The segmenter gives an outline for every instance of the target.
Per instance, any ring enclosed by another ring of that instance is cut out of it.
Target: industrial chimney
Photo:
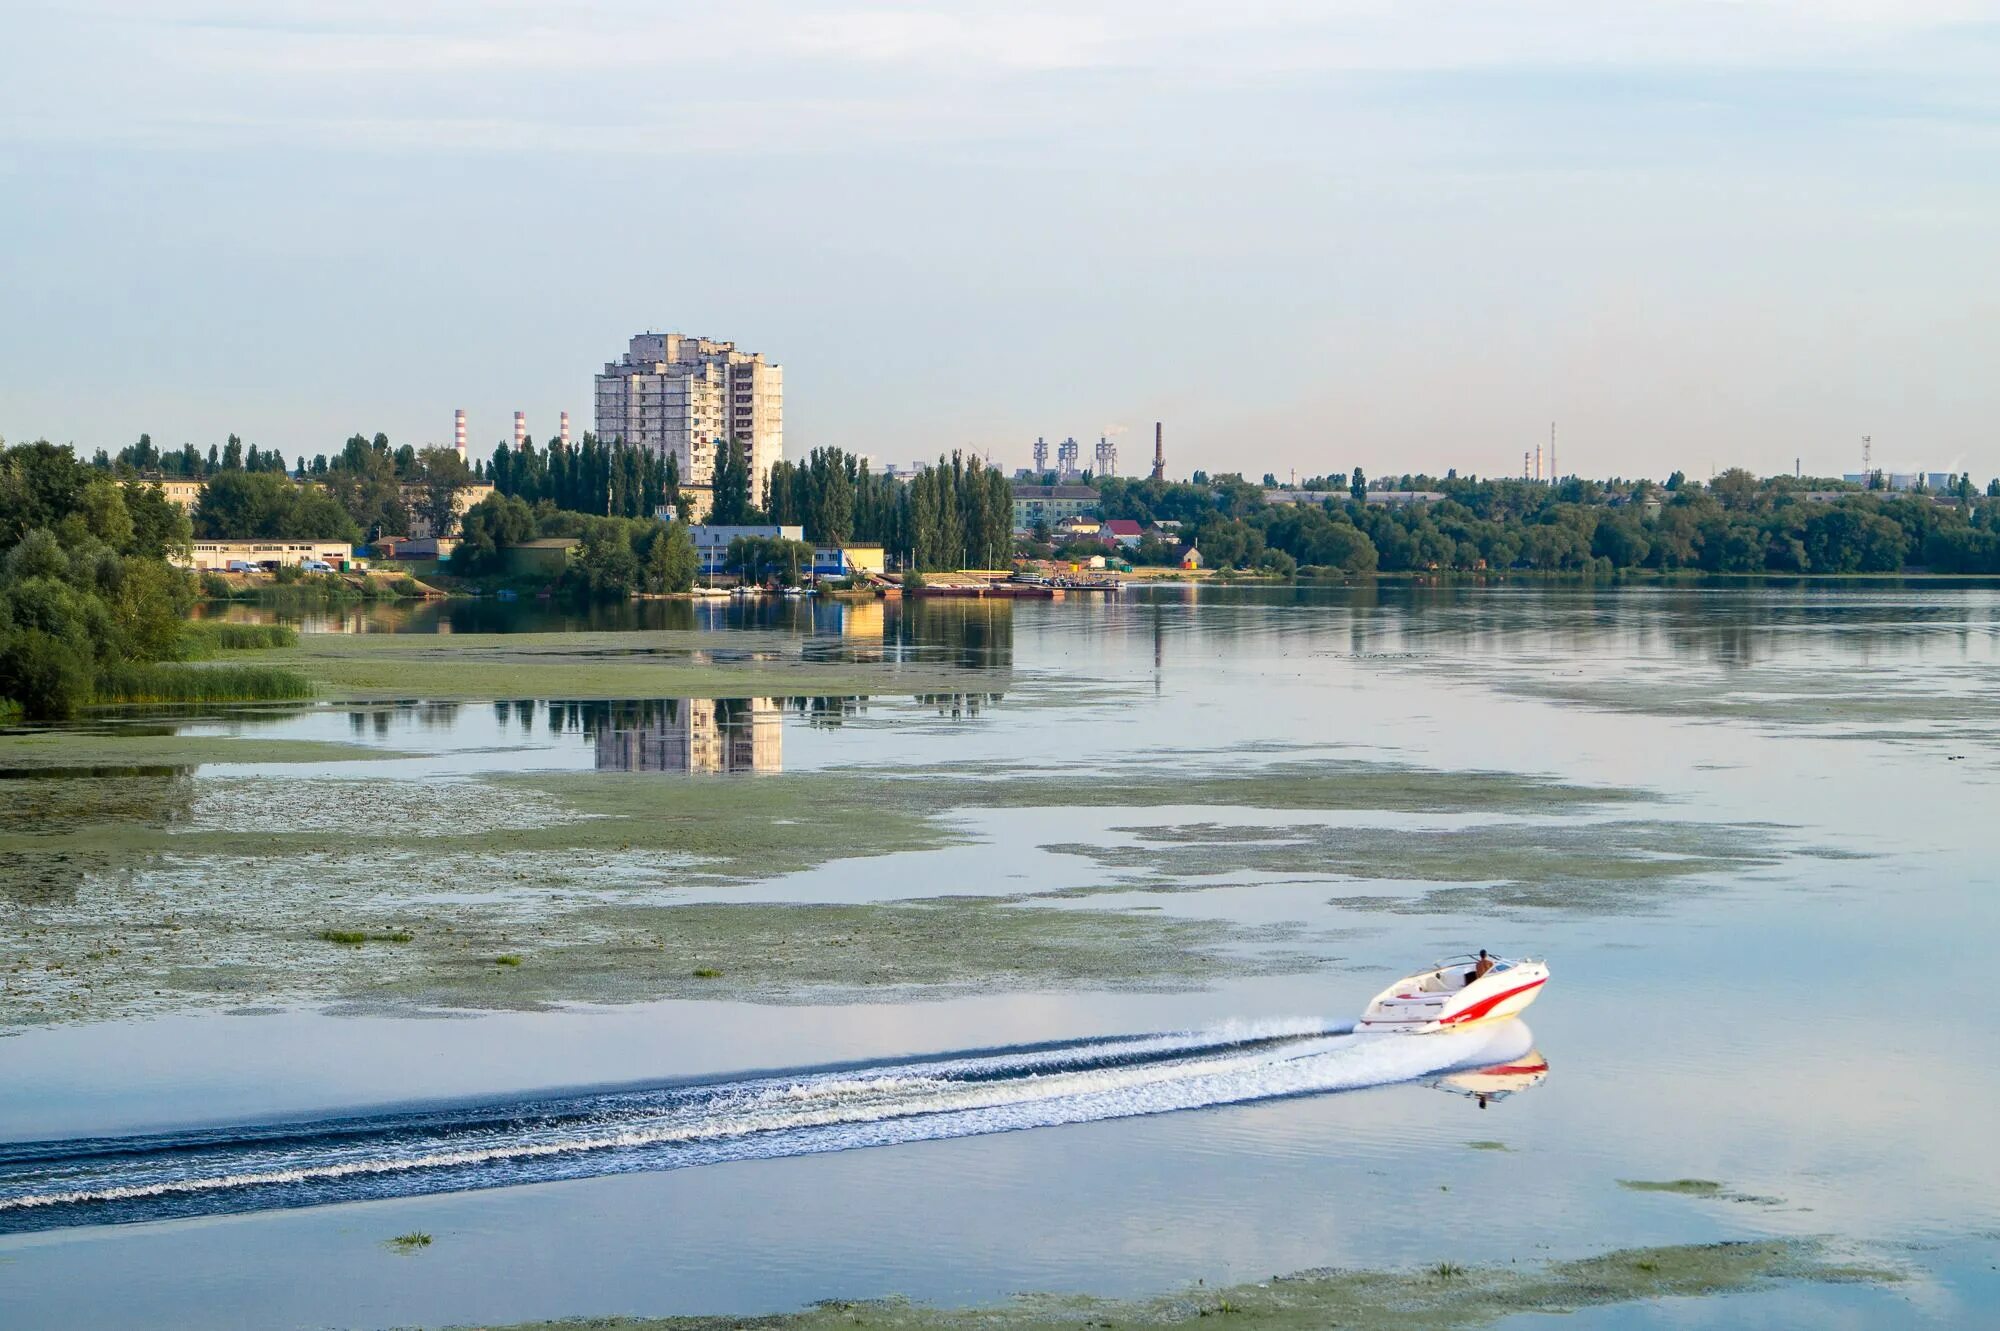
[[[514,415],[513,447],[518,452],[524,448],[527,436],[525,413],[517,410]]]
[[[1156,421],[1155,434],[1155,451],[1151,474],[1151,479],[1158,481],[1164,480],[1163,424]]]
[[[467,444],[467,428],[466,415],[464,409],[456,409],[454,415],[454,449],[462,461],[466,459],[468,451]]]
[[[562,444],[567,448],[570,443],[570,435],[569,414],[566,410],[560,413],[560,429],[559,433]]]

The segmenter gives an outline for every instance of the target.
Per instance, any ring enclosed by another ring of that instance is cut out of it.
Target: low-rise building
[[[886,569],[886,557],[884,547],[877,545],[851,545],[834,547],[815,547],[811,572],[815,578],[842,578],[865,573],[882,574]]]
[[[140,477],[122,482],[128,486],[159,488],[169,502],[190,513],[199,505],[205,482],[201,480],[155,477]]]
[[[580,539],[571,537],[541,538],[505,547],[503,552],[507,574],[513,577],[559,577],[565,572],[574,553],[581,543]]]
[[[1098,493],[1094,487],[1083,485],[1034,485],[1017,483],[1012,486],[1013,502],[1013,528],[1018,533],[1030,532],[1039,524],[1046,524],[1052,527],[1065,519],[1095,514],[1098,502]]]
[[[1102,536],[1102,524],[1094,518],[1084,517],[1069,517],[1054,525],[1052,537],[1058,544],[1080,540],[1095,540]]]
[[[187,556],[176,560],[181,566],[200,571],[229,572],[231,564],[245,564],[264,569],[322,563],[336,570],[345,570],[354,564],[352,546],[347,542],[269,539],[198,539],[192,542]]]
[[[1102,537],[1127,549],[1136,547],[1143,539],[1143,529],[1137,521],[1128,519],[1109,519],[1102,524],[1101,533]]]
[[[724,524],[718,525],[699,524],[689,527],[698,559],[698,569],[703,576],[711,576],[726,571],[730,544],[739,538],[780,539],[795,541],[804,541],[803,527],[795,525],[759,524]]]

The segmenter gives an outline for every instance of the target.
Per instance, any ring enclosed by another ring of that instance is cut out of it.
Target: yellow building
[[[403,505],[409,512],[411,525],[409,536],[421,538],[440,535],[430,530],[430,525],[421,515],[419,508],[425,489],[421,484],[406,484],[400,486]],[[493,485],[483,482],[468,485],[456,493],[454,500],[455,519],[462,520],[467,512],[496,491]]]

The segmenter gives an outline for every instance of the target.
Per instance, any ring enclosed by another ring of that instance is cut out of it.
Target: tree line
[[[1982,495],[1963,477],[1952,498],[1845,487],[1818,488],[1792,477],[1763,479],[1736,468],[1703,485],[1675,473],[1664,487],[1647,482],[1567,480],[1557,483],[1405,476],[1398,488],[1437,491],[1443,498],[1394,505],[1357,499],[1371,491],[1358,472],[1347,493],[1316,504],[1272,504],[1239,477],[1204,478],[1201,484],[1108,479],[1099,483],[1101,513],[1145,522],[1179,521],[1210,564],[1288,573],[1308,565],[1359,573],[1374,571],[1523,569],[1599,573],[1638,569],[1777,574],[1887,572],[1916,568],[1955,573],[2000,573],[2000,496]]]

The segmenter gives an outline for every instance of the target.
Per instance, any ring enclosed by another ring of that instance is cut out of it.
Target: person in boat
[[[1466,983],[1470,984],[1482,978],[1494,968],[1496,962],[1485,949],[1480,949],[1474,967],[1466,973]]]

